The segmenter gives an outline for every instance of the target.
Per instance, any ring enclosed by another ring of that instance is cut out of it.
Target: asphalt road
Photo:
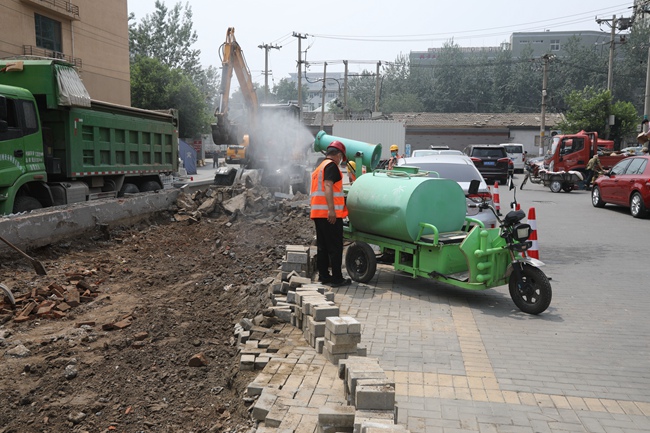
[[[516,195],[523,211],[535,207],[540,259],[547,264],[542,269],[552,279],[553,299],[547,311],[538,316],[526,315],[514,307],[507,286],[476,292],[436,284],[422,278],[414,279],[380,264],[375,278],[367,285],[357,284],[337,290],[336,300],[343,312],[357,318],[363,324],[362,341],[368,348],[368,356],[378,358],[381,366],[395,382],[400,424],[406,425],[412,433],[445,432],[650,432],[650,274],[646,265],[650,252],[650,220],[633,219],[627,209],[608,206],[601,210],[592,206],[589,191],[551,193],[548,188],[528,183],[523,191],[516,189]],[[513,191],[500,187],[500,199],[506,206],[513,198]],[[518,175],[514,182],[519,186],[524,175]]]

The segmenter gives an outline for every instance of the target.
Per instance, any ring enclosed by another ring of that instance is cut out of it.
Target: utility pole
[[[616,20],[616,15],[613,15],[612,19],[611,30],[610,46],[609,57],[608,72],[607,89],[611,92],[612,88],[613,72],[614,50],[615,44],[614,38],[615,40]]]
[[[320,131],[323,131],[324,126],[325,108],[326,85],[326,79],[327,62],[324,62],[323,80],[322,91],[321,113],[321,116]]]
[[[307,37],[303,35],[295,32],[294,31],[293,36],[298,38],[298,107],[299,105],[298,119],[299,123],[302,119],[302,87],[301,80],[302,70],[301,47],[301,40]]]
[[[265,67],[264,72],[265,80],[265,84],[264,103],[267,103],[269,86],[268,85],[268,78],[269,74],[268,65],[268,57],[270,49],[276,49],[280,50],[281,46],[265,44],[263,44],[257,47],[265,50]]]
[[[380,71],[381,61],[380,61],[378,62],[377,62],[376,83],[375,100],[375,104],[374,111],[377,112],[379,111],[380,85],[381,80],[380,75]]]
[[[344,116],[346,120],[350,118],[349,113],[350,111],[348,105],[348,62],[349,61],[345,60],[343,62],[345,67],[344,72]]]
[[[545,123],[546,105],[547,88],[548,74],[548,63],[552,55],[546,54],[542,58],[544,62],[543,67],[543,72],[542,99],[541,112],[540,135],[540,141],[539,156],[543,156],[544,152]]]

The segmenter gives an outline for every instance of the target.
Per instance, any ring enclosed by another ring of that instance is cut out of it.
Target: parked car
[[[458,155],[448,154],[446,155],[433,155],[418,157],[412,157],[398,160],[398,166],[404,165],[417,167],[421,170],[430,172],[428,177],[437,177],[450,179],[456,181],[462,188],[467,198],[467,216],[480,220],[484,224],[486,228],[493,228],[499,225],[493,213],[489,211],[478,212],[477,208],[468,206],[475,203],[472,199],[477,200],[485,200],[489,205],[493,204],[492,196],[484,179],[470,158],[465,155]],[[471,180],[478,180],[481,182],[476,196],[469,196],[469,188]]]
[[[612,169],[596,179],[592,192],[592,206],[601,208],[610,203],[630,208],[631,215],[636,218],[643,218],[647,216],[650,208],[650,188],[646,185],[650,185],[650,156],[632,156],[624,159],[617,163]]]
[[[500,144],[506,149],[507,156],[513,161],[514,167],[514,172],[516,173],[520,172],[523,173],[524,169],[525,156],[524,151],[524,145],[516,143],[504,143]]]
[[[418,149],[413,151],[411,157],[418,157],[431,155],[454,154],[459,155],[463,155],[462,151],[457,150],[445,149]]]
[[[486,181],[496,181],[503,185],[507,184],[508,177],[513,173],[514,165],[512,161],[508,156],[504,147],[500,145],[473,144],[468,146],[464,149],[464,153],[471,158],[472,161]]]

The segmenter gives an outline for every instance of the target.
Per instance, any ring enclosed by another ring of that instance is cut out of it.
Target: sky
[[[302,59],[308,62],[308,72],[322,73],[326,62],[328,72],[343,72],[343,59],[348,61],[350,74],[366,70],[375,71],[377,62],[391,62],[400,56],[408,56],[411,51],[425,51],[429,48],[439,47],[452,40],[461,47],[500,46],[514,32],[543,31],[611,31],[607,23],[597,24],[596,18],[611,20],[612,16],[631,17],[633,0],[547,0],[535,3],[511,0],[477,0],[455,1],[427,0],[375,0],[371,1],[333,0],[318,2],[298,2],[294,0],[255,1],[245,0],[218,1],[212,0],[161,0],[170,9],[178,3],[189,4],[193,15],[193,27],[199,38],[193,48],[201,50],[201,62],[206,67],[210,65],[220,68],[219,48],[225,41],[227,28],[235,27],[235,37],[242,49],[254,81],[264,85],[265,51],[257,46],[270,45],[282,48],[269,50],[269,84],[271,88],[283,78],[289,78],[289,73],[297,71],[298,39],[294,34],[307,37],[301,40]],[[138,21],[155,10],[155,0],[128,0],[128,8]]]

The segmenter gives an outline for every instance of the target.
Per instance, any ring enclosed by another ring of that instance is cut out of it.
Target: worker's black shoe
[[[346,279],[336,280],[332,280],[329,285],[332,287],[337,287],[346,286],[351,284],[351,279],[349,278],[344,278]]]
[[[331,283],[332,279],[331,277],[324,277],[326,278],[319,279],[318,283],[319,282],[321,284],[327,284]]]

